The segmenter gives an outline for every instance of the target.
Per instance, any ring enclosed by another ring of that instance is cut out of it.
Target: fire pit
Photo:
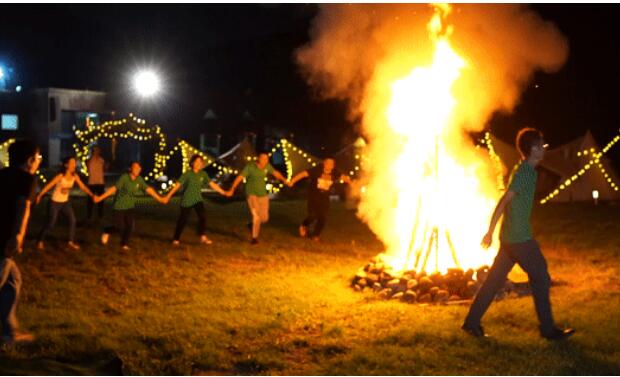
[[[429,274],[423,271],[419,272],[413,270],[397,273],[389,266],[385,264],[378,258],[374,258],[356,273],[352,280],[351,285],[355,291],[374,291],[383,299],[391,299],[411,303],[428,304],[432,303],[439,304],[468,302],[473,298],[477,291],[488,275],[489,267],[483,266],[475,270],[469,269],[465,271],[459,268],[451,268],[444,274],[437,272]],[[528,283],[516,283],[507,279],[504,289],[497,294],[496,299],[500,299],[511,296],[518,297],[530,294]]]

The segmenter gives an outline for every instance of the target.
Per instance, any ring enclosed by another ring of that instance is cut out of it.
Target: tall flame
[[[429,65],[415,67],[406,76],[388,83],[390,75],[385,75],[386,80],[378,80],[374,85],[389,87],[389,100],[376,99],[367,104],[378,116],[369,148],[369,158],[372,163],[368,172],[368,183],[360,204],[360,212],[386,245],[386,250],[381,259],[396,270],[421,270],[446,272],[450,267],[470,268],[488,264],[495,253],[482,250],[480,240],[486,229],[494,203],[499,195],[491,175],[487,174],[490,168],[488,156],[476,152],[472,141],[466,137],[460,125],[456,105],[468,99],[455,97],[453,87],[469,64],[452,47],[448,39],[453,29],[442,22],[451,10],[449,4],[433,5],[434,14],[427,26],[433,45],[432,60]]]

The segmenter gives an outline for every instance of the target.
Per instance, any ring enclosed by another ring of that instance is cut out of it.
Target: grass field
[[[173,248],[169,243],[178,209],[175,204],[164,207],[153,204],[141,208],[132,252],[122,253],[115,237],[106,248],[98,244],[99,227],[79,228],[78,239],[84,249],[78,253],[61,248],[66,232],[63,219],[51,235],[46,252],[34,252],[32,236],[38,230],[44,217],[44,205],[36,209],[26,252],[16,260],[23,271],[24,284],[18,314],[22,326],[36,335],[37,341],[0,354],[0,374],[273,374],[334,375],[483,374],[522,375],[553,374],[620,375],[620,224],[617,220],[620,206],[550,205],[535,210],[534,228],[548,260],[552,277],[561,283],[551,289],[556,322],[577,327],[578,333],[566,343],[551,343],[539,338],[531,297],[494,302],[483,323],[493,337],[484,341],[468,337],[458,330],[468,306],[420,306],[380,300],[372,293],[354,293],[348,284],[356,270],[381,250],[381,245],[344,205],[335,204],[321,244],[297,238],[295,228],[306,212],[302,201],[272,201],[271,221],[263,230],[260,245],[252,246],[247,241],[245,203],[216,204],[208,201],[208,229],[214,245],[205,248],[198,244],[193,227],[195,216],[183,236],[185,247]],[[78,217],[84,214],[84,207],[76,205]]]

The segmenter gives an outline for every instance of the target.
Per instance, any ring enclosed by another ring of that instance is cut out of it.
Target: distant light
[[[133,83],[134,90],[140,95],[144,97],[150,97],[156,94],[160,89],[160,80],[156,73],[152,71],[148,70],[143,70],[145,71],[140,71],[134,76]]]
[[[599,198],[599,194],[598,190],[594,190],[593,189],[592,194],[593,199],[597,199]]]
[[[4,71],[2,67],[0,67],[0,79],[4,78]]]
[[[535,87],[536,89],[540,87],[539,86],[538,84],[535,84]]]
[[[161,185],[162,189],[165,190],[168,186],[166,182],[163,182]]]
[[[22,88],[22,87],[21,85],[17,85],[15,88],[16,93],[17,92],[21,92]]]

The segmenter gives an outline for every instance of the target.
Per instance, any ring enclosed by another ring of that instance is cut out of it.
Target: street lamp
[[[157,74],[150,70],[142,70],[137,72],[134,76],[133,81],[133,87],[136,93],[142,97],[151,97],[159,92],[160,88],[160,80]]]

